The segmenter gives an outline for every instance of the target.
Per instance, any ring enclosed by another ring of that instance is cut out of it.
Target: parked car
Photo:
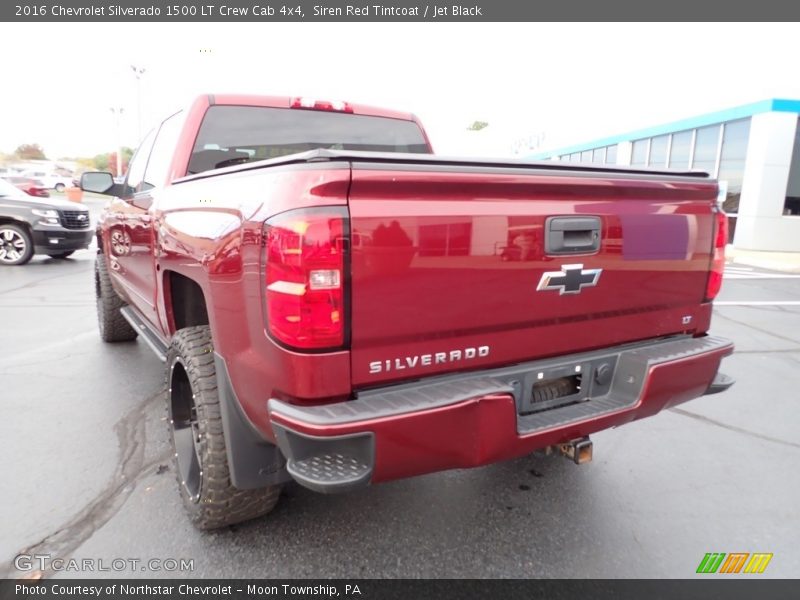
[[[94,284],[100,335],[105,342],[131,341],[140,335],[165,365],[170,429],[178,488],[192,523],[202,529],[221,527],[268,513],[278,501],[282,484],[291,480],[318,492],[331,493],[435,471],[479,466],[545,449],[583,464],[592,458],[590,434],[654,415],[668,407],[729,388],[734,381],[718,372],[721,360],[733,352],[731,341],[708,334],[724,268],[725,214],[717,207],[718,183],[703,173],[542,162],[435,157],[420,122],[411,114],[357,105],[276,97],[204,95],[148,133],[132,160],[125,183],[115,183],[110,173],[83,173],[82,189],[112,196],[100,219]],[[520,250],[505,260],[495,254],[499,243]]]
[[[53,189],[59,193],[63,192],[65,188],[72,185],[72,178],[57,173],[40,170],[26,170],[21,175],[25,177],[36,179],[42,182],[46,188]]]
[[[9,167],[0,167],[0,178],[5,178],[11,176],[16,176],[20,175],[21,171],[17,169]]]
[[[28,262],[34,254],[45,254],[53,258],[62,259],[68,257],[77,249],[88,248],[94,235],[88,210],[65,200],[36,198],[25,193],[9,182],[0,178],[0,266],[22,265]]]
[[[4,176],[2,178],[28,194],[32,196],[41,197],[49,197],[49,193],[41,181],[25,177],[17,176]]]

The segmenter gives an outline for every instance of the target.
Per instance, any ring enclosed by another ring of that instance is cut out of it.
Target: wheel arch
[[[163,283],[165,307],[169,332],[171,336],[178,330],[193,326],[210,325],[208,306],[205,294],[201,285],[191,278],[172,270],[165,270]]]
[[[16,218],[12,216],[0,216],[0,225],[4,225],[9,224],[15,225],[23,227],[31,238],[33,238],[33,231],[32,227],[29,222],[23,219]]]

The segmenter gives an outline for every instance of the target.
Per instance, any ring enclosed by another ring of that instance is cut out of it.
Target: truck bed
[[[318,150],[211,171],[182,179],[184,183],[227,175],[247,178],[256,190],[261,176],[306,164],[351,169],[348,193],[351,285],[348,310],[352,386],[356,389],[455,371],[482,369],[676,334],[701,335],[708,329],[712,305],[703,301],[712,253],[717,185],[704,173],[538,162],[451,158],[429,155]]]

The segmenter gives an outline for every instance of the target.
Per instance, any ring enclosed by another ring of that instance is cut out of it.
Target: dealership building
[[[800,116],[800,100],[771,99],[565,148],[526,156],[535,160],[549,159],[577,163],[611,164],[639,167],[696,169],[708,172],[719,180],[723,207],[730,216],[731,242],[740,249],[775,251],[800,251],[800,128],[797,123]]]

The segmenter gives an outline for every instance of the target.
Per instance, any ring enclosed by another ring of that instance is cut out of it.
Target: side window
[[[181,111],[166,119],[160,127],[148,161],[144,177],[145,185],[149,187],[163,186],[166,182],[177,142],[181,132],[182,127]]]
[[[134,155],[129,165],[126,182],[129,193],[135,193],[143,191],[152,187],[144,182],[144,174],[155,136],[155,130],[152,130],[145,138]]]

